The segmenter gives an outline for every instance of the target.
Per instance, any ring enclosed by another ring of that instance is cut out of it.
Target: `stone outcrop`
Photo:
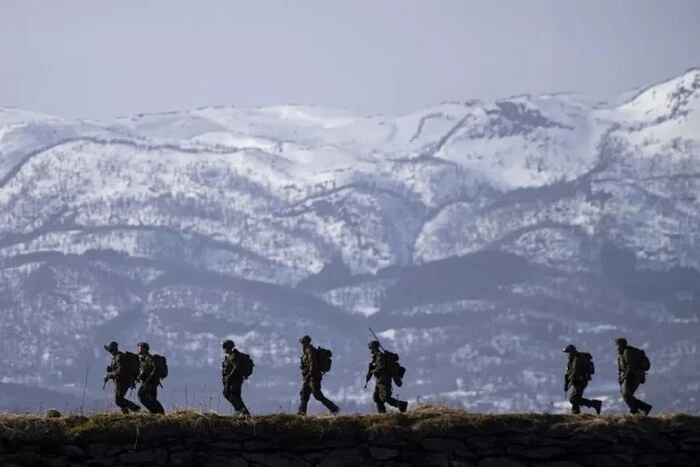
[[[302,466],[307,467],[362,466],[546,467],[669,466],[700,467],[700,416],[672,415],[656,417],[540,415],[534,414],[488,415],[471,414],[437,407],[400,414],[299,417],[288,415],[266,415],[243,420],[213,414],[187,412],[164,415],[118,415],[68,416],[57,418],[6,416],[0,418],[0,466],[154,466],[158,465],[251,467],[256,466]]]

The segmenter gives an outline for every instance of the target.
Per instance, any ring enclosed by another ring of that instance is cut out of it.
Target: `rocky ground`
[[[270,415],[239,419],[202,412],[180,412],[163,416],[103,414],[88,416],[75,415],[51,417],[5,415],[0,418],[0,463],[5,466],[142,465],[296,466],[378,465],[395,467],[414,465],[465,466],[531,466],[568,467],[593,465],[597,467],[634,465],[697,466],[700,453],[700,416],[670,415],[656,417],[539,415],[531,414],[483,415],[427,404],[404,414],[325,416],[298,417],[289,415]]]

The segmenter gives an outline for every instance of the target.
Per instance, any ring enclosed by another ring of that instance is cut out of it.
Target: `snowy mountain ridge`
[[[682,326],[697,320],[700,225],[697,194],[700,177],[700,70],[694,69],[613,104],[599,105],[569,94],[517,96],[492,102],[472,101],[443,103],[406,115],[356,116],[347,111],[306,106],[281,106],[252,109],[221,107],[123,117],[110,121],[72,120],[8,108],[0,108],[0,309],[5,315],[0,331],[2,349],[23,348],[2,367],[4,383],[37,384],[72,392],[88,353],[90,362],[103,361],[102,340],[131,340],[134,333],[165,349],[183,381],[218,380],[201,368],[201,362],[216,366],[221,338],[231,336],[252,351],[268,379],[258,387],[269,400],[278,400],[295,375],[283,365],[295,360],[297,334],[311,333],[335,343],[343,384],[330,390],[346,401],[367,401],[353,382],[363,369],[348,358],[364,343],[367,323],[373,326],[411,363],[423,395],[477,393],[464,382],[483,388],[469,406],[492,410],[541,407],[535,397],[554,379],[543,356],[562,357],[548,346],[575,337],[602,351],[612,335],[627,331],[658,347],[675,379],[679,370],[692,388],[700,378],[692,367],[678,367],[684,355],[696,355],[697,344]],[[519,382],[533,388],[533,395],[515,400],[501,393]],[[656,326],[665,326],[668,339],[648,334]],[[435,369],[431,358],[451,363]]]

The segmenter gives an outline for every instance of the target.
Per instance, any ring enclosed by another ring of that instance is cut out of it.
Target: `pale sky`
[[[404,113],[443,101],[502,98],[521,93],[573,92],[586,94],[596,99],[608,99],[626,90],[649,85],[700,65],[700,0],[229,0],[43,0],[0,0],[0,106],[12,106],[69,117],[106,118],[138,113],[188,109],[211,105],[255,106],[301,104],[346,108],[365,113],[380,111]]]

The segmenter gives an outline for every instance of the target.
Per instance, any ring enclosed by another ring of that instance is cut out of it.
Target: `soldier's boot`
[[[241,414],[247,417],[247,416],[251,416],[250,412],[249,411],[245,405],[244,405],[240,412],[241,412]]]
[[[153,403],[153,407],[154,413],[159,414],[165,414],[165,412],[164,408],[161,403],[157,400],[154,400]]]
[[[593,400],[592,403],[593,407],[596,411],[596,415],[600,415],[602,407],[602,401],[600,400]]]
[[[590,408],[594,408],[599,415],[600,412],[598,406],[600,402],[601,401],[582,398],[581,397],[579,404],[586,407]]]
[[[376,404],[378,412],[379,413],[386,413],[386,405],[382,402],[377,402]]]
[[[121,413],[124,414],[129,414],[129,409],[125,407],[122,407],[121,409]]]
[[[327,407],[330,412],[332,415],[336,415],[338,414],[340,410],[339,406],[334,403],[328,400],[329,404]]]
[[[645,415],[643,416],[648,416],[648,415],[652,408],[652,405],[644,402],[640,401],[640,406],[641,412]]]
[[[407,401],[399,401],[399,410],[401,413],[405,413],[407,409],[408,403]]]
[[[316,399],[318,400],[327,408],[332,415],[336,415],[339,411],[340,410],[338,406],[332,401],[323,395],[322,394]]]
[[[403,401],[401,401],[391,396],[386,399],[385,403],[390,406],[391,406],[400,410],[402,402]]]
[[[127,404],[127,408],[130,412],[135,413],[140,411],[141,409],[141,407],[134,403],[129,400],[126,400]]]

